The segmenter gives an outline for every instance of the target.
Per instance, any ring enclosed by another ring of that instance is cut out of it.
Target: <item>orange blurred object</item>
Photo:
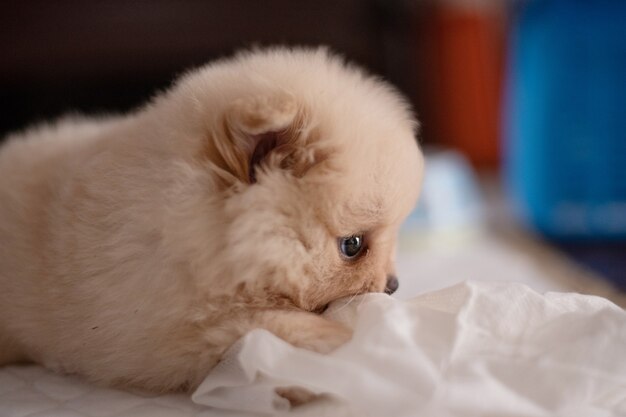
[[[417,26],[418,38],[422,43],[418,53],[418,68],[420,68],[422,81],[419,86],[423,99],[420,111],[422,117],[424,135],[439,144],[457,149],[467,155],[474,165],[482,167],[492,167],[497,165],[499,158],[499,140],[500,110],[504,36],[502,12],[468,9],[440,5],[435,7],[428,13],[422,14]]]

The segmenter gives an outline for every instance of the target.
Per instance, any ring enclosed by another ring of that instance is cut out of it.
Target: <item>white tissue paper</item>
[[[239,341],[196,391],[191,399],[227,415],[266,415],[387,417],[391,416],[434,417],[457,416],[561,416],[565,417],[626,416],[626,312],[606,299],[578,294],[555,293],[539,294],[522,284],[469,282],[402,302],[383,294],[370,294],[333,303],[325,315],[355,329],[352,340],[327,356],[294,347],[264,330],[254,330]],[[322,396],[308,404],[290,409],[288,401],[274,393],[276,387],[302,387]]]

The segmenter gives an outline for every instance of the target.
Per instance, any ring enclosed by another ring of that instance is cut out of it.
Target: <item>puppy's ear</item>
[[[241,182],[255,183],[260,169],[280,169],[289,170],[296,175],[302,175],[314,161],[312,155],[307,155],[307,143],[311,138],[311,132],[306,125],[308,120],[305,109],[291,96],[285,94],[267,97],[263,96],[236,100],[225,112],[222,123],[223,140],[217,140],[214,145],[220,156],[223,168]]]

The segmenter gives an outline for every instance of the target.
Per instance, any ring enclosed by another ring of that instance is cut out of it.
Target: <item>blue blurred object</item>
[[[626,240],[626,0],[533,0],[522,2],[514,19],[510,47],[509,67],[504,130],[505,144],[504,167],[513,204],[523,219],[547,236],[561,240]]]
[[[425,149],[425,171],[420,198],[417,206],[405,221],[401,231],[401,242],[403,246],[408,247],[427,244],[444,245],[453,244],[471,237],[483,229],[485,221],[485,216],[483,202],[477,179],[469,162],[461,153],[451,150],[431,149]]]

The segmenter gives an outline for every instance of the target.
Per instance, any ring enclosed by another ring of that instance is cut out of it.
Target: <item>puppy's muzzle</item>
[[[384,292],[389,295],[393,294],[398,288],[399,286],[399,282],[396,276],[394,275],[388,275],[387,277],[387,281],[386,286]]]

